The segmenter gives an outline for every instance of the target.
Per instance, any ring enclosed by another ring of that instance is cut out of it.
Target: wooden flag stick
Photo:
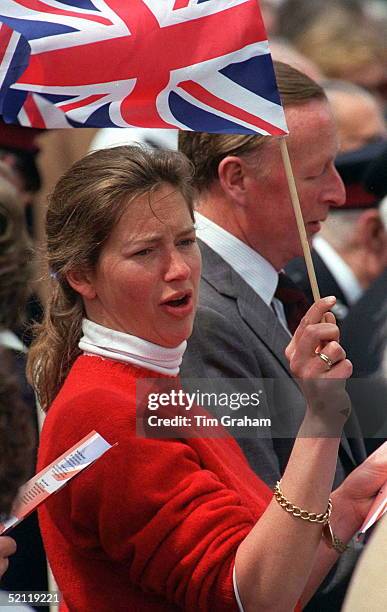
[[[301,209],[293,172],[291,165],[289,154],[287,146],[286,138],[280,138],[280,148],[289,188],[291,198],[303,251],[310,283],[314,300],[315,301],[320,300],[320,294],[318,286],[314,267],[311,255],[310,247],[308,241],[304,222]]]

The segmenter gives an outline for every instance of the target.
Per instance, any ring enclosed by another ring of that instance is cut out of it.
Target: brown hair
[[[271,140],[266,136],[258,136],[254,134],[212,134],[201,132],[179,132],[179,148],[191,161],[195,167],[194,184],[199,191],[207,189],[218,176],[218,166],[222,159],[229,155],[242,156],[246,157],[256,154],[261,146]],[[274,62],[278,88],[283,105],[287,106],[305,103],[313,99],[327,99],[324,91],[315,81],[295,68],[281,62]]]
[[[18,382],[14,374],[14,360],[10,350],[0,348],[0,515],[9,515],[15,497],[19,488],[29,476],[29,471],[33,456],[33,450],[35,443],[35,438],[30,411],[22,399]]]
[[[386,48],[383,36],[377,24],[359,19],[354,19],[352,14],[340,6],[325,13],[306,30],[300,34],[296,42],[297,49],[317,64],[327,78],[332,79],[342,79],[352,81],[360,85],[367,85],[367,82],[363,82],[363,73],[371,68],[379,67],[380,80],[385,73],[386,59]]]
[[[102,249],[113,228],[131,201],[143,194],[153,191],[165,183],[169,183],[182,193],[193,218],[193,195],[191,183],[192,167],[184,156],[177,152],[159,150],[155,151],[133,146],[121,146],[94,152],[75,163],[59,181],[50,199],[46,220],[48,265],[52,278],[52,288],[43,323],[36,328],[37,336],[29,351],[27,373],[37,392],[42,408],[46,410],[58,392],[74,361],[80,353],[78,346],[84,309],[81,296],[67,283],[66,273],[77,268],[94,269]]]
[[[11,328],[20,323],[24,316],[26,300],[30,289],[29,283],[31,275],[31,247],[27,232],[24,211],[18,200],[16,189],[6,180],[0,177],[0,328]]]

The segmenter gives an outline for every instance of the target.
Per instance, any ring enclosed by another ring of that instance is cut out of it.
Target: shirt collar
[[[313,247],[328,268],[334,278],[347,299],[348,304],[352,305],[354,303],[359,299],[363,292],[363,290],[355,275],[350,267],[326,240],[320,236],[317,236],[313,242]]]
[[[257,252],[243,242],[208,218],[196,211],[195,210],[196,229],[197,237],[226,261],[261,298],[270,307],[278,284],[278,273],[272,265]]]
[[[82,326],[83,335],[79,342],[79,347],[85,354],[96,355],[114,360],[128,363],[167,375],[175,376],[179,373],[179,369],[187,344],[185,340],[175,348],[168,348],[160,346],[138,337],[104,327],[87,319],[83,319]]]

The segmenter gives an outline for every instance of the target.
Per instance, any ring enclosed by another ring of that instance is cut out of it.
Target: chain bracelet
[[[297,518],[314,523],[318,523],[323,525],[328,524],[332,510],[332,502],[329,498],[327,510],[323,513],[314,513],[308,512],[293,504],[283,495],[280,485],[280,482],[277,482],[274,489],[274,494],[277,501],[283,509]]]
[[[330,498],[328,501],[328,505],[327,510],[323,513],[310,513],[293,504],[283,495],[280,484],[278,480],[274,489],[274,495],[276,500],[283,509],[295,517],[307,521],[323,525],[323,537],[329,547],[333,548],[336,552],[340,554],[344,552],[348,549],[348,546],[334,534],[330,524],[330,520],[332,509],[332,502]]]

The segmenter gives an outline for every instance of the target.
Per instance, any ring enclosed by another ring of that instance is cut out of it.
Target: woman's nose
[[[176,248],[174,251],[169,254],[167,269],[165,275],[165,280],[169,282],[173,280],[185,280],[189,278],[191,274],[191,269],[184,257]]]

